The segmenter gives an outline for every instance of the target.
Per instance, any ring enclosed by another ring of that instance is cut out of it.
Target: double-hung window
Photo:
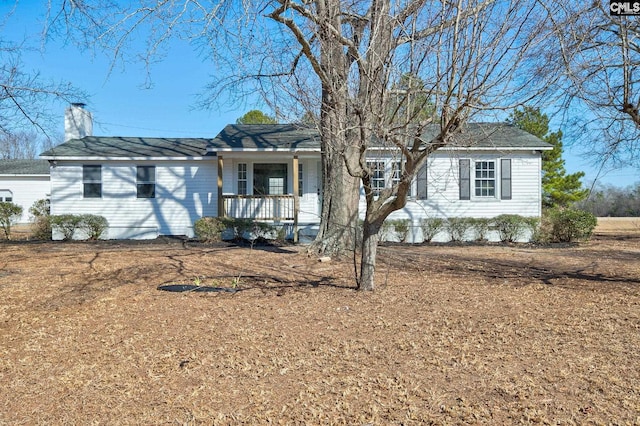
[[[137,186],[137,198],[155,198],[155,188],[156,184],[155,173],[155,166],[137,166],[136,180]]]
[[[385,186],[385,161],[368,161],[367,165],[370,171],[371,181],[371,188],[373,195],[378,196],[380,192]]]
[[[102,198],[102,182],[101,165],[83,165],[83,198]]]
[[[474,184],[476,197],[496,197],[496,167],[495,161],[475,161],[475,179]]]

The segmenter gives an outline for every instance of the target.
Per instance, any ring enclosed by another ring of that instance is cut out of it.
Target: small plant
[[[200,287],[202,284],[202,278],[200,276],[196,276],[193,281],[193,285]]]
[[[487,235],[489,231],[490,227],[490,220],[486,218],[475,218],[470,221],[473,230],[475,234],[475,241],[487,241]]]
[[[81,229],[87,236],[89,240],[98,240],[108,228],[109,226],[108,222],[106,218],[102,216],[90,214],[82,214],[80,222],[78,225],[78,229]]]
[[[236,289],[241,283],[241,275],[237,275],[239,276],[233,278],[231,282],[231,288]]]
[[[51,225],[54,230],[61,232],[63,236],[63,240],[67,241],[72,239],[82,220],[82,217],[78,215],[68,214],[64,214],[62,215],[53,215],[50,217],[51,221]]]
[[[391,237],[393,228],[393,221],[389,220],[390,221],[384,221],[381,226],[379,232],[379,240],[380,242],[388,240]]]
[[[392,226],[393,225],[395,237],[401,242],[403,243],[407,240],[410,229],[410,219],[400,219],[391,221]]]
[[[11,239],[11,228],[14,223],[22,216],[23,208],[11,202],[0,202],[0,225],[2,228],[7,239]]]
[[[46,199],[39,199],[29,209],[32,224],[31,229],[32,237],[39,240],[51,240],[52,236],[51,230],[52,232],[50,217],[50,202]]]
[[[422,230],[423,238],[425,242],[431,242],[434,237],[441,231],[445,229],[445,220],[441,218],[422,218],[420,224]]]
[[[522,238],[530,227],[528,220],[522,216],[513,214],[504,214],[496,217],[494,220],[494,224],[498,232],[502,242],[515,242]]]
[[[467,218],[449,218],[447,221],[447,229],[449,233],[451,241],[456,242],[463,241],[468,230],[471,226],[471,219]]]

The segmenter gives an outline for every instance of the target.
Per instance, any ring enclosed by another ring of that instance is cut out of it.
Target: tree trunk
[[[374,279],[376,264],[377,249],[379,240],[379,231],[382,223],[370,223],[366,217],[363,226],[363,234],[361,255],[360,278],[358,282],[358,290],[363,291],[374,291]]]
[[[345,153],[353,142],[354,136],[347,123],[349,115],[349,97],[347,81],[348,67],[341,43],[335,39],[334,28],[341,28],[341,18],[340,1],[317,1],[317,12],[322,22],[318,29],[318,36],[320,40],[320,64],[322,75],[321,131],[323,199],[319,232],[311,249],[319,253],[339,257],[356,249],[356,230],[358,223],[359,179],[351,175],[345,163]]]
[[[321,221],[318,235],[313,247],[318,253],[334,256],[341,256],[356,249],[356,232],[358,224],[359,183],[358,177],[351,176],[346,166],[344,154],[340,152],[347,143],[345,131],[340,131],[340,121],[338,117],[327,117],[323,122],[323,130],[322,137],[328,139],[322,143],[323,149],[322,167],[323,195]],[[336,114],[331,111],[327,115]]]

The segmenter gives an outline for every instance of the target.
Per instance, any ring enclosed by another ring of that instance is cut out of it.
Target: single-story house
[[[23,208],[23,213],[17,223],[22,224],[27,224],[30,220],[29,208],[37,201],[43,199],[49,199],[50,195],[50,182],[49,163],[45,160],[0,160],[0,201],[11,202]]]
[[[313,234],[319,223],[322,191],[320,142],[317,130],[294,125],[274,124],[270,125],[228,125],[214,138],[161,138],[94,136],[74,137],[40,155],[51,163],[51,213],[90,213],[105,216],[110,224],[106,239],[154,238],[160,235],[193,235],[193,223],[202,216],[244,217],[290,224],[302,234]],[[419,220],[426,217],[493,217],[506,213],[537,217],[541,216],[541,150],[552,149],[549,144],[511,125],[500,123],[474,123],[467,126],[451,147],[434,152],[415,181],[406,207],[392,214],[389,219],[410,219],[414,229],[408,241],[422,241]],[[391,150],[374,149],[370,161],[375,174],[374,185],[381,187],[391,184],[401,169],[399,160]],[[73,105],[77,112],[86,114],[81,106]]]

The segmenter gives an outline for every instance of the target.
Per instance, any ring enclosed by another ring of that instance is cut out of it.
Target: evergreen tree
[[[547,115],[542,113],[540,109],[527,106],[521,109],[516,109],[511,115],[508,121],[515,126],[536,136],[553,146],[553,150],[543,151],[542,156],[542,198],[544,207],[565,207],[571,204],[585,199],[588,194],[588,189],[584,189],[580,180],[584,175],[584,171],[571,174],[566,174],[565,162],[562,157],[563,151],[562,134],[560,130],[553,132],[549,132],[549,119]]]
[[[251,110],[241,117],[237,119],[236,124],[277,124],[277,121],[272,117],[266,114],[259,110]]]

